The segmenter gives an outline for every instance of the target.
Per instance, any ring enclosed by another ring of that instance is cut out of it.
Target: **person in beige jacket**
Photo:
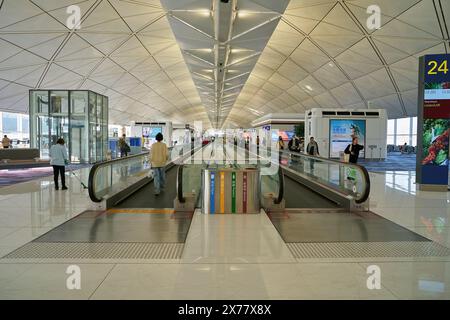
[[[161,189],[165,189],[165,167],[169,157],[168,149],[165,143],[162,142],[163,136],[160,132],[156,136],[157,142],[152,145],[151,150],[151,161],[152,169],[154,173],[154,183],[155,195],[160,195]]]

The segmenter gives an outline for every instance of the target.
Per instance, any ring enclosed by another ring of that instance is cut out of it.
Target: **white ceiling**
[[[110,96],[110,123],[125,124],[137,120],[168,120],[185,123],[201,120],[208,127],[210,119],[171,28],[165,10],[157,0],[0,0],[0,111],[28,112],[28,90],[35,88],[52,88],[89,89]],[[365,108],[370,101],[375,108],[386,108],[391,118],[416,115],[418,57],[426,53],[449,53],[450,0],[291,0],[268,43],[259,58],[225,122],[225,126],[248,126],[251,121],[267,113],[293,113],[316,107]],[[381,30],[371,31],[366,28],[366,8],[374,3],[380,6],[383,16]],[[66,7],[75,4],[80,5],[83,15],[81,30],[70,31],[66,26]],[[238,0],[238,5],[243,8],[257,4],[267,5],[268,0]],[[211,3],[210,0],[177,0],[182,10],[193,4]],[[246,23],[243,17],[236,29],[243,30],[253,23],[250,18]]]

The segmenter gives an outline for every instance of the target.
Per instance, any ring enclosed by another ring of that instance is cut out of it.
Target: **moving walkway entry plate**
[[[240,169],[234,168],[210,168],[202,170],[202,178],[203,184],[202,188],[203,198],[202,212],[206,214],[253,214],[260,213],[260,173],[258,168],[244,168]]]

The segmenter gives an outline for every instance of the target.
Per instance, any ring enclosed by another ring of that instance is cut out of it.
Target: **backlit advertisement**
[[[366,129],[366,120],[339,119],[330,119],[330,158],[340,158],[340,152],[344,151],[348,145],[352,143],[352,137],[355,136],[359,138],[359,144],[365,145]],[[365,158],[365,153],[363,149],[360,153],[360,158]]]
[[[428,55],[423,58],[424,62],[423,88],[424,90],[423,106],[422,141],[422,147],[420,151],[421,179],[421,184],[440,185],[448,185],[449,148],[450,114],[450,86],[449,55]]]

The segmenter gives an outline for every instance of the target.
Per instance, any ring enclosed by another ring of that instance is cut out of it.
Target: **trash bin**
[[[203,185],[202,193],[203,199],[202,212],[206,214],[235,214],[256,213],[260,213],[260,174],[259,169],[254,168],[234,169],[225,168],[223,169],[204,169],[202,173],[203,180],[202,187]]]

